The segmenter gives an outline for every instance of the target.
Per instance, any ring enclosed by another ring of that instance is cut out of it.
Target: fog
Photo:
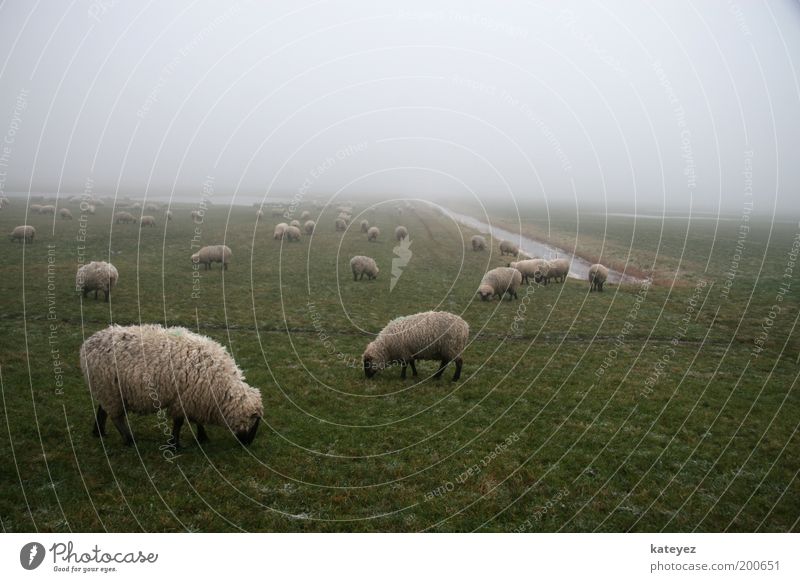
[[[5,2],[0,9],[0,131],[4,136],[0,168],[3,192],[84,193],[197,201],[205,187],[218,202],[298,197],[397,197],[447,201],[466,196],[488,203],[510,201],[614,208],[738,213],[751,194],[755,212],[771,215],[799,210],[800,92],[796,67],[800,61],[800,9],[795,2],[550,3],[546,2],[314,2],[221,3],[61,2]]]

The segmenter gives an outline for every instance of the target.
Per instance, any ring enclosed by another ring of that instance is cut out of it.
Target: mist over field
[[[207,178],[213,177],[216,201],[243,203],[310,195],[343,199],[416,198],[527,205],[679,212],[739,213],[751,191],[754,213],[779,216],[800,206],[800,167],[793,161],[800,146],[800,106],[797,64],[800,53],[800,9],[797,2],[601,3],[456,2],[258,2],[149,4],[101,1],[66,4],[51,0],[39,3],[5,2],[0,10],[0,132],[11,138],[3,160],[3,192],[79,194],[90,187],[95,194],[196,202]]]

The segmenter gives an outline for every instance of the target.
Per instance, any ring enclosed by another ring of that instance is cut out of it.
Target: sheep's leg
[[[440,365],[439,369],[433,377],[434,379],[439,380],[441,377],[445,369],[449,362],[450,361],[446,359],[442,359]]]
[[[454,359],[455,365],[455,373],[452,379],[452,381],[457,381],[460,377],[462,369],[463,361],[462,357],[458,357]]]
[[[180,432],[185,420],[184,416],[174,417],[173,422],[172,437],[174,441],[174,448],[177,450],[181,448],[180,441]]]
[[[228,269],[228,265],[227,263],[223,263],[223,267],[225,271],[226,270]]]
[[[358,276],[354,271],[353,273],[353,277],[354,281],[357,281],[358,280]]]
[[[199,443],[206,443],[210,441],[210,440],[205,430],[203,425],[199,423],[196,423],[197,433],[197,439]]]
[[[127,422],[127,417],[124,412],[118,416],[112,418],[113,423],[123,438],[124,442],[126,446],[130,446],[133,444],[134,440]]]
[[[407,375],[407,363],[404,359],[402,362],[401,372],[401,376],[400,374],[401,379],[405,380]]]
[[[410,364],[412,371],[412,373],[414,377],[417,377],[418,375],[415,365],[415,360],[413,359],[410,360]]]
[[[93,435],[97,437],[103,437],[107,436],[106,429],[107,412],[103,409],[101,405],[98,405],[95,422],[92,432]]]
[[[83,296],[84,298],[88,296],[89,289],[88,291],[88,289],[84,289],[83,292]]]
[[[110,290],[104,290],[105,300],[105,302],[109,303]]]
[[[98,291],[99,290],[95,289],[94,294],[94,299],[97,300],[98,298]]]

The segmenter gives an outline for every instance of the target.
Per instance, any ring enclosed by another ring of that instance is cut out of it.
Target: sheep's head
[[[199,253],[196,253],[191,256],[191,261],[194,263],[198,263],[199,261]]]
[[[491,299],[494,294],[494,288],[489,285],[481,285],[477,292],[480,296],[483,301],[487,301]]]
[[[261,420],[263,416],[263,405],[260,391],[243,383],[245,394],[239,410],[235,420],[230,426],[239,441],[246,446],[250,445],[255,437]]]
[[[372,378],[378,371],[384,367],[385,358],[383,356],[378,346],[372,341],[367,347],[363,355],[363,365],[366,378]]]

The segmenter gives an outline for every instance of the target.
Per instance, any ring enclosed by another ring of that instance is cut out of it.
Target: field
[[[751,218],[745,241],[739,241],[740,221],[664,221],[554,212],[546,222],[535,208],[522,229],[617,266],[629,263],[636,273],[653,275],[654,283],[609,288],[590,295],[585,281],[529,287],[518,301],[476,302],[475,290],[486,269],[504,264],[495,241],[492,253],[465,251],[471,233],[420,203],[398,215],[394,204],[356,207],[355,227],[343,235],[334,231],[332,209],[319,218],[317,233],[296,243],[273,241],[270,213],[256,224],[253,208],[212,206],[199,226],[190,221],[188,205],[173,207],[175,219],[152,228],[111,224],[111,207],[102,207],[83,224],[76,206],[73,221],[30,215],[39,237],[32,246],[4,242],[0,260],[0,379],[3,433],[0,444],[0,522],[4,531],[695,531],[797,531],[800,514],[800,456],[798,379],[800,282],[789,258],[798,233],[798,222]],[[91,436],[93,406],[80,374],[77,351],[85,338],[112,322],[180,324],[225,344],[264,399],[265,419],[253,445],[245,449],[221,427],[209,427],[210,444],[199,446],[184,427],[184,448],[173,458],[155,415],[130,418],[138,446],[127,449],[112,426],[104,442]],[[419,381],[401,380],[395,368],[366,381],[359,362],[366,343],[394,316],[437,308],[461,314],[472,327],[461,381],[431,380],[435,362],[421,364]],[[79,260],[110,260],[121,274],[110,303],[80,298],[73,285]],[[194,271],[189,260],[195,244],[228,243],[235,255],[229,270]],[[394,225],[402,223],[411,231],[411,258],[391,289]],[[382,269],[378,280],[353,282],[347,262],[355,253],[374,256]],[[0,232],[24,223],[24,200],[0,211]],[[383,232],[377,243],[368,243],[357,227],[360,212]],[[512,226],[516,217],[506,208],[496,208],[495,218]],[[732,280],[724,276],[736,259],[739,271]]]

